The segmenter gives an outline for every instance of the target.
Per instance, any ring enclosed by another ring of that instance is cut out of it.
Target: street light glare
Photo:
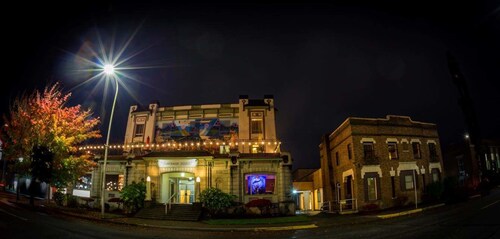
[[[110,75],[114,74],[114,66],[110,64],[106,64],[105,66],[104,64],[104,73],[108,75]]]

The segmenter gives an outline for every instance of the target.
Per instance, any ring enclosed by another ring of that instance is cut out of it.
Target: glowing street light
[[[111,64],[106,64],[105,66],[104,64],[103,72],[107,75],[114,75],[115,69],[115,67]]]
[[[127,71],[144,69],[159,68],[154,66],[132,66],[130,60],[144,51],[145,49],[127,53],[127,49],[137,33],[140,27],[139,26],[121,46],[115,48],[114,36],[109,45],[103,42],[98,31],[97,38],[98,45],[94,49],[91,44],[84,44],[79,54],[73,54],[82,68],[77,70],[80,72],[91,73],[92,76],[74,88],[78,87],[88,83],[93,80],[105,81],[105,89],[107,89],[108,83],[115,84],[115,93],[110,115],[106,139],[102,172],[101,203],[101,217],[104,217],[104,205],[106,186],[106,170],[110,136],[114,112],[119,88],[119,84],[129,93],[133,96],[131,90],[120,80],[125,79],[129,79],[138,83],[142,83]],[[91,54],[89,56],[85,55],[86,51]],[[94,87],[98,87],[97,83]]]

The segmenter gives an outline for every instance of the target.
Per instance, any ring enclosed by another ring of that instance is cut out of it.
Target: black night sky
[[[483,137],[498,138],[500,131],[500,1],[474,1],[455,3],[451,1],[428,1],[404,1],[404,5],[400,3],[383,2],[376,5],[372,3],[291,4],[187,4],[181,5],[134,3],[91,3],[83,1],[69,5],[44,2],[34,4],[22,3],[3,7],[10,14],[2,14],[2,51],[3,59],[0,113],[6,115],[10,103],[17,95],[59,81],[65,90],[73,93],[71,103],[93,108],[94,112],[104,120],[101,129],[104,135],[111,106],[113,90],[108,88],[108,97],[103,99],[104,86],[92,91],[95,83],[73,88],[86,78],[74,73],[76,62],[72,54],[83,54],[80,50],[85,42],[94,46],[98,45],[95,32],[99,32],[103,41],[114,38],[117,46],[123,43],[134,31],[139,29],[124,55],[142,51],[128,63],[141,66],[161,66],[156,68],[132,71],[133,77],[144,83],[126,82],[132,93],[120,89],[112,136],[113,142],[122,143],[129,106],[137,102],[144,105],[157,100],[163,105],[181,105],[237,102],[239,95],[248,95],[252,98],[259,98],[272,93],[276,99],[278,136],[283,143],[283,150],[290,151],[295,159],[295,168],[308,168],[319,167],[318,146],[322,135],[331,132],[349,116],[364,117],[384,117],[389,114],[406,115],[417,121],[437,123],[443,145],[462,140],[465,130],[464,118],[458,104],[458,90],[452,82],[447,66],[446,50],[455,55],[466,78],[478,115]]]

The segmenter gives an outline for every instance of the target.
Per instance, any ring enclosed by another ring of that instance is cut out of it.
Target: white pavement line
[[[488,205],[487,205],[480,209],[482,210],[487,208],[499,202],[500,202],[500,200],[498,200],[494,202]]]
[[[423,208],[413,209],[414,210],[405,211],[397,213],[381,215],[376,216],[379,218],[384,219],[392,218],[415,213],[422,212],[422,211],[434,208],[440,207],[445,205],[446,204],[443,203],[439,204]]]
[[[209,231],[272,231],[293,230],[298,230],[311,229],[318,228],[318,226],[314,224],[306,225],[287,226],[279,227],[259,227],[251,228],[253,227],[243,228],[194,228],[184,227],[166,226],[160,225],[140,224],[135,224],[137,225],[147,227],[158,228],[162,228],[178,230],[188,230]]]
[[[401,216],[415,213],[423,211],[422,209],[414,209],[412,210],[397,213],[382,215],[377,216],[378,218],[385,219]]]
[[[301,225],[293,226],[275,227],[258,227],[253,230],[257,231],[272,231],[291,230],[300,230],[318,228],[316,227],[319,227],[314,224],[309,224],[311,225]]]
[[[17,218],[21,220],[28,221],[28,219],[24,218],[14,214],[8,212],[2,209],[0,209],[0,212],[2,212],[6,214],[10,215]]]

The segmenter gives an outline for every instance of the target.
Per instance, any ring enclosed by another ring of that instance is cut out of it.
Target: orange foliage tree
[[[28,175],[36,179],[54,184],[59,187],[64,187],[89,171],[96,165],[84,155],[77,154],[77,145],[86,140],[101,137],[97,127],[100,122],[99,118],[92,117],[92,110],[84,110],[80,105],[72,106],[65,106],[72,93],[62,94],[58,83],[45,88],[43,92],[35,91],[30,94],[25,94],[15,99],[10,108],[9,115],[4,117],[5,125],[2,137],[5,142],[5,155],[12,160],[22,157],[24,160],[18,168],[18,173]],[[50,175],[36,175],[36,150],[42,147],[51,152],[50,169]]]

